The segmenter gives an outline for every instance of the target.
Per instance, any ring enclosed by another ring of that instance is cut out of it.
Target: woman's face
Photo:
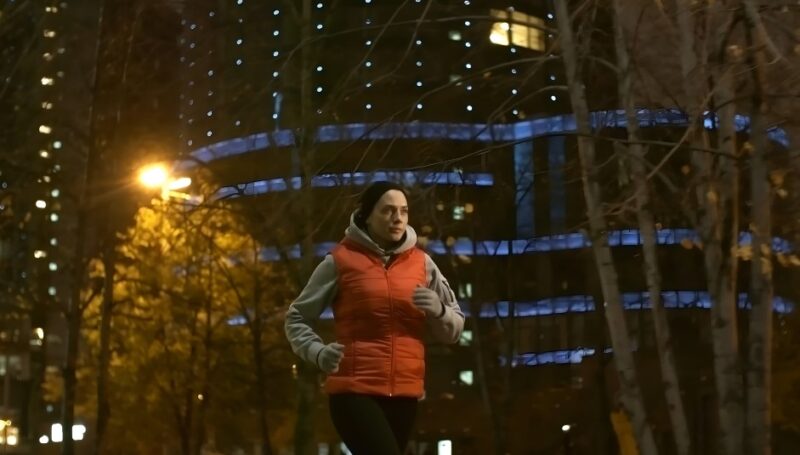
[[[408,221],[408,205],[407,200],[403,192],[396,190],[389,190],[381,196],[366,220],[366,224],[370,235],[377,244],[383,247],[391,246],[403,239]]]

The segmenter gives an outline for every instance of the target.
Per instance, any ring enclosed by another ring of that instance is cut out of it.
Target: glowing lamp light
[[[186,188],[190,186],[192,182],[191,178],[187,177],[182,177],[177,179],[170,182],[166,187],[170,190],[176,190]]]
[[[146,187],[151,188],[156,188],[164,186],[168,178],[168,173],[166,167],[160,164],[147,166],[140,170],[139,175],[139,182]]]

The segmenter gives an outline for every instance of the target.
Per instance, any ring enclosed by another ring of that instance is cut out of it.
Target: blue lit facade
[[[314,212],[321,221],[314,234],[315,256],[322,257],[338,242],[354,202],[351,196],[373,180],[395,180],[411,187],[412,223],[422,237],[422,245],[443,269],[469,317],[469,334],[455,349],[431,346],[428,394],[419,425],[440,430],[436,437],[418,434],[419,441],[446,435],[458,446],[487,448],[486,432],[463,432],[464,427],[481,428],[490,424],[473,410],[480,397],[473,350],[480,330],[492,391],[499,387],[507,364],[520,397],[513,413],[526,423],[525,403],[535,402],[538,391],[555,385],[599,408],[606,389],[597,378],[607,374],[610,352],[602,311],[603,302],[586,231],[583,197],[576,161],[575,124],[560,86],[565,84],[557,61],[541,61],[542,48],[498,44],[493,36],[497,13],[509,6],[492,1],[348,1],[331,10],[332,2],[311,2],[309,37],[299,36],[300,2],[282,2],[280,7],[250,0],[224,0],[184,12],[181,62],[184,76],[181,100],[184,159],[180,167],[187,172],[198,166],[211,169],[221,187],[216,196],[255,206],[273,222],[261,257],[266,261],[301,258],[301,240],[292,230],[292,219],[303,215],[294,200],[306,182],[314,189]],[[694,356],[698,346],[708,346],[707,316],[709,305],[697,235],[670,199],[656,197],[659,254],[664,276],[662,299],[674,325],[678,355]],[[640,254],[641,236],[630,212],[610,217],[609,241],[617,261],[631,331],[646,370],[656,369],[648,298]],[[613,139],[624,138],[625,116],[610,99],[593,100],[592,125],[601,137],[598,143],[599,161],[609,163],[600,172],[607,200],[620,200],[629,194],[613,159]],[[644,137],[658,141],[674,140],[687,124],[686,115],[676,109],[641,109],[637,114]],[[546,450],[549,427],[535,428],[518,424],[512,445],[520,451]],[[298,156],[305,130],[312,139],[314,176],[304,182]],[[549,2],[516,2],[519,11],[553,26]],[[775,315],[786,315],[794,309],[794,291],[777,287]],[[565,408],[552,414],[591,426],[580,407]],[[708,392],[702,384],[687,378],[688,400],[702,400]],[[310,43],[310,64],[299,68],[299,43]],[[664,169],[677,180],[688,158]],[[774,238],[776,252],[795,251],[786,239]],[[769,133],[775,143],[786,146],[786,133],[776,128]],[[693,409],[693,418],[700,427],[707,418],[707,409]],[[749,118],[738,115],[735,126],[744,135],[749,127]],[[450,413],[465,418],[444,425],[437,418]],[[710,113],[703,124],[712,131],[716,121]],[[538,38],[546,49],[551,37],[544,31]],[[697,361],[698,371],[711,365],[708,357]],[[746,311],[748,298],[742,293],[738,305]],[[667,151],[653,146],[654,161]],[[749,234],[742,233],[739,245],[749,245]],[[421,14],[432,21],[417,26]],[[300,109],[304,99],[311,111]]]

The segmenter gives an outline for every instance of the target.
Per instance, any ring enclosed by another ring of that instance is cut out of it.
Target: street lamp
[[[138,180],[144,187],[152,189],[160,189],[162,198],[165,199],[174,198],[189,201],[193,201],[198,198],[176,190],[183,189],[189,187],[192,183],[192,179],[188,177],[173,177],[165,165],[160,163],[143,166],[139,171],[138,176]]]
[[[169,178],[169,172],[163,164],[153,164],[142,167],[140,170],[138,178],[140,183],[147,188],[161,188],[166,184]]]

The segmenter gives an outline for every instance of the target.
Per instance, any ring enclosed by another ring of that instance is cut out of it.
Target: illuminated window
[[[464,299],[471,298],[472,296],[472,284],[468,282],[466,283],[460,284],[458,287],[458,298],[460,299]]]
[[[505,11],[492,9],[490,15],[498,22],[493,22],[489,38],[492,43],[505,46],[513,45],[535,50],[543,51],[545,46],[543,29],[544,25],[544,21],[540,18],[511,10]]]
[[[472,370],[464,370],[466,371],[461,371],[459,374],[459,380],[461,384],[466,385],[473,385],[474,381],[474,375]]]
[[[0,445],[7,446],[17,446],[19,443],[19,429],[13,425],[11,420],[2,420],[2,424],[0,424]]]
[[[463,330],[458,343],[461,346],[469,346],[472,344],[473,338],[473,332],[470,330]]]
[[[51,30],[44,30],[43,35],[45,36],[43,37],[52,38],[56,36],[56,35],[55,31]]]

